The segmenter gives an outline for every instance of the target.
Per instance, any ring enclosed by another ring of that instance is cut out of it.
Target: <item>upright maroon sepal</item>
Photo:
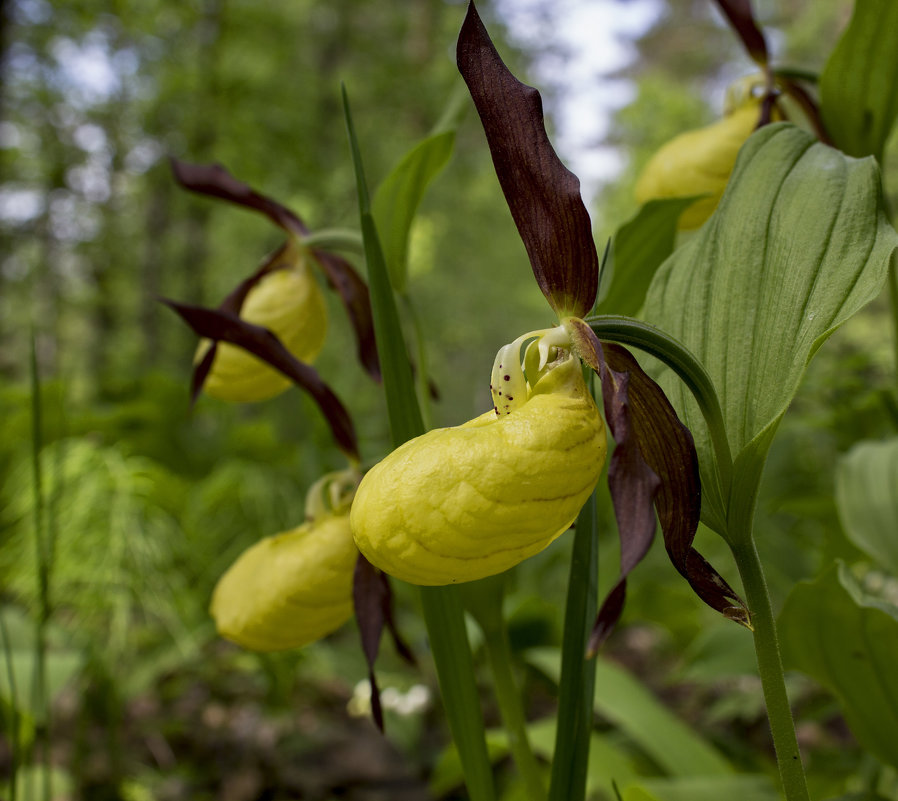
[[[581,197],[579,179],[563,165],[551,145],[545,129],[541,98],[537,90],[518,81],[503,63],[471,2],[458,40],[457,59],[458,68],[468,86],[484,128],[499,182],[530,259],[534,275],[543,293],[559,315],[583,317],[591,310],[596,297],[598,277],[598,259],[592,235],[591,222]]]

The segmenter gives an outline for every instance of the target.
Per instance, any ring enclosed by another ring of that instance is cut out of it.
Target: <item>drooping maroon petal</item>
[[[324,271],[331,286],[338,294],[346,310],[356,338],[359,361],[372,378],[379,382],[381,377],[380,368],[376,347],[372,313],[368,286],[352,266],[344,259],[334,254],[316,249],[312,253]]]
[[[363,555],[359,554],[353,577],[353,600],[356,619],[359,627],[363,651],[368,665],[372,699],[372,714],[378,727],[382,732],[384,727],[381,701],[374,670],[383,629],[386,625],[391,634],[398,653],[408,663],[415,664],[414,655],[399,634],[393,613],[392,593],[387,575],[373,566]]]
[[[768,62],[768,51],[765,38],[754,18],[751,6],[750,0],[717,0],[717,3],[743,43],[749,55],[758,65],[765,66]]]
[[[191,389],[190,400],[191,410],[196,403],[201,393],[206,380],[211,370],[217,351],[218,343],[213,341],[211,345],[199,363],[195,365],[191,381]]]
[[[518,81],[503,63],[471,2],[457,44],[457,66],[467,84],[483,124],[497,176],[515,222],[526,248],[538,284],[551,305],[561,315],[586,316],[595,301],[598,276],[598,259],[592,235],[590,218],[581,199],[579,179],[564,167],[551,145],[545,130],[541,99],[537,90]]]
[[[608,478],[621,544],[621,570],[619,579],[600,608],[587,647],[587,656],[593,656],[610,634],[622,614],[626,595],[626,578],[646,555],[654,538],[656,523],[653,503],[661,481],[644,459],[633,426],[630,396],[630,379],[627,373],[612,369],[606,361],[602,345],[590,327],[582,320],[571,320],[568,324],[575,346],[580,355],[600,377],[605,416],[616,445],[609,463]]]
[[[199,194],[219,198],[238,205],[258,211],[266,216],[285,231],[301,236],[308,234],[308,229],[300,218],[292,211],[271,198],[256,191],[246,184],[238,180],[225,168],[221,164],[200,165],[192,164],[171,158],[170,163],[172,171],[176,179],[184,188]]]
[[[233,313],[182,304],[166,299],[160,300],[178,313],[198,336],[236,345],[251,353],[292,380],[311,395],[328,421],[336,443],[347,456],[357,461],[359,457],[356,434],[352,421],[341,402],[313,368],[295,358],[269,329],[246,322]]]
[[[288,233],[303,237],[310,231],[298,216],[285,206],[236,179],[227,169],[220,165],[196,165],[171,159],[171,167],[176,179],[184,188],[197,193],[217,198],[261,212]],[[346,310],[355,335],[359,360],[368,373],[376,380],[380,381],[380,369],[377,354],[367,285],[350,264],[340,256],[318,249],[312,249],[312,255],[325,274],[329,284],[338,294]],[[288,248],[286,242],[252,275],[239,284],[221,304],[220,309],[238,314],[249,291],[268,273],[283,266],[279,261]]]
[[[606,361],[614,370],[624,372],[629,376],[629,395],[632,429],[647,464],[659,476],[661,483],[655,502],[667,552],[674,566],[687,580],[696,594],[709,606],[734,621],[751,628],[750,613],[742,599],[700,554],[692,547],[701,510],[701,492],[698,459],[691,433],[681,422],[661,389],[642,369],[634,357],[624,348],[616,344],[604,343]]]

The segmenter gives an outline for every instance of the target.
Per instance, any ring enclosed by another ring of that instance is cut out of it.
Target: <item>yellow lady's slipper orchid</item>
[[[535,377],[531,387],[524,379],[519,356],[520,341],[500,350],[493,373],[495,409],[458,427],[435,429],[404,444],[369,471],[361,482],[351,509],[350,521],[355,542],[367,559],[386,573],[418,585],[442,585],[473,580],[502,572],[548,546],[571,525],[597,482],[607,452],[604,423],[582,377],[580,361],[564,348],[551,346],[551,331],[544,342],[533,342],[527,352],[528,375]],[[535,374],[529,369],[538,354],[540,363]]]
[[[245,551],[220,579],[213,594],[210,610],[220,635],[253,651],[272,651],[300,647],[333,632],[352,616],[352,575],[358,552],[353,543],[347,514],[328,516],[286,532],[263,539]]]
[[[711,125],[679,135],[662,146],[649,160],[636,183],[635,192],[636,200],[641,204],[649,200],[707,194],[686,209],[679,219],[679,227],[685,229],[697,228],[709,218],[717,206],[731,174],[739,149],[759,124],[761,112],[761,100],[751,96],[748,101]]]
[[[326,330],[326,305],[321,291],[304,258],[296,256],[291,266],[268,273],[249,291],[239,315],[248,322],[270,329],[296,358],[305,362],[313,361],[323,346]],[[212,366],[203,387],[206,394],[221,400],[240,402],[252,402],[271,399],[291,386],[290,380],[242,348],[220,341]],[[195,361],[200,362],[211,345],[208,339],[199,343]]]
[[[223,575],[214,589],[210,609],[220,635],[251,650],[272,651],[300,647],[323,637],[339,628],[353,615],[353,574],[358,554],[350,532],[348,508],[357,478],[348,472],[328,475],[310,489],[306,504],[308,513],[313,519],[292,530],[263,539],[247,549]]]

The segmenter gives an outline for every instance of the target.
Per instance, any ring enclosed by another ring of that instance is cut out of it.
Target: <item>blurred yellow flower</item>
[[[275,269],[263,276],[247,295],[240,312],[242,320],[270,329],[298,360],[309,363],[315,359],[323,346],[327,324],[326,304],[322,293],[303,255],[287,249],[284,256],[292,261],[287,267]],[[203,386],[204,391],[213,398],[237,402],[252,402],[271,399],[292,385],[289,379],[242,348],[219,341],[213,364]],[[203,359],[212,344],[205,338],[199,344],[195,358],[196,364]]]
[[[709,218],[717,206],[731,174],[740,148],[758,125],[761,114],[761,103],[758,98],[750,97],[747,101],[711,125],[681,134],[665,144],[651,157],[638,178],[635,189],[636,200],[641,204],[657,199],[708,194],[688,207],[680,217],[678,225],[683,229],[697,228]]]
[[[348,513],[326,515],[286,532],[263,539],[245,551],[220,579],[213,594],[210,610],[221,636],[251,650],[272,651],[300,647],[323,637],[339,628],[353,615],[352,589],[353,572],[358,553],[351,536]]]

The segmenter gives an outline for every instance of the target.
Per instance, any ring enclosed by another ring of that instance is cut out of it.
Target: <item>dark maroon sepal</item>
[[[595,303],[598,277],[598,259],[592,235],[591,222],[581,197],[579,179],[563,165],[551,145],[545,129],[541,99],[537,90],[518,81],[503,63],[471,2],[457,42],[457,65],[469,89],[483,125],[497,176],[514,220],[525,246],[538,284],[554,310],[561,315],[585,316]]]
[[[171,169],[178,183],[187,190],[200,194],[221,199],[262,213],[285,231],[301,236],[308,234],[308,229],[300,218],[288,208],[237,179],[221,164],[197,165],[170,158]]]
[[[568,325],[576,350],[600,378],[605,416],[616,446],[609,462],[608,479],[621,545],[621,569],[619,579],[600,608],[587,647],[587,656],[593,656],[612,632],[622,613],[625,601],[627,576],[645,557],[653,541],[656,524],[653,504],[661,482],[644,458],[635,432],[631,403],[630,375],[611,368],[605,356],[603,347],[590,327],[581,320],[570,320]]]
[[[384,727],[382,707],[374,669],[384,625],[389,629],[398,654],[408,663],[415,664],[414,655],[399,634],[393,613],[392,593],[387,575],[374,566],[360,553],[354,570],[353,583],[353,600],[356,619],[359,627],[363,651],[368,665],[371,690],[372,715],[377,726],[383,733]]]
[[[762,67],[768,64],[768,50],[765,38],[753,15],[750,0],[717,0],[717,3],[744,45],[750,57]]]
[[[174,310],[199,337],[225,342],[239,346],[280,372],[309,393],[316,402],[328,422],[337,445],[351,460],[358,461],[359,457],[356,433],[351,419],[342,403],[312,367],[298,360],[269,329],[249,323],[231,312],[183,304],[163,298],[162,302]]]
[[[680,421],[675,411],[659,386],[642,369],[634,357],[624,348],[616,344],[604,343],[605,356],[610,367],[629,375],[631,419],[634,434],[647,464],[659,476],[661,483],[655,502],[667,552],[675,568],[689,583],[696,594],[709,606],[735,622],[751,628],[750,613],[744,602],[720,575],[693,547],[701,509],[701,490],[698,460],[691,432]]]

